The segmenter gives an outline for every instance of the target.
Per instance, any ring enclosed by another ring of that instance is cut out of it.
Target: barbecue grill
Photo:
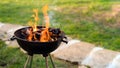
[[[10,39],[13,40],[16,39],[21,48],[26,51],[28,55],[28,57],[24,66],[24,68],[31,68],[32,67],[32,60],[33,60],[33,56],[34,54],[42,54],[44,58],[45,57],[45,61],[46,61],[46,68],[48,68],[48,60],[47,59],[48,56],[50,56],[50,58],[53,68],[55,68],[55,66],[52,59],[50,54],[52,51],[56,50],[59,46],[61,42],[64,42],[67,43],[67,38],[65,37],[65,35],[63,31],[61,31],[61,33],[59,33],[59,36],[57,37],[57,40],[54,40],[54,41],[49,41],[49,42],[29,41],[25,39],[25,36],[23,35],[23,30],[25,30],[31,28],[31,27],[25,27],[17,30],[14,32],[14,36]],[[60,31],[57,31],[58,29],[55,29],[55,28],[48,28],[52,30],[53,29],[56,30],[57,32],[54,31],[53,33],[56,33]],[[37,26],[38,29],[41,29],[44,28],[44,26]]]

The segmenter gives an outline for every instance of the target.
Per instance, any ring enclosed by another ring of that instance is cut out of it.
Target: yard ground
[[[96,0],[98,1],[90,0],[84,0],[86,1],[80,0],[59,0],[61,1],[55,0],[24,0],[13,0],[15,1],[7,0],[0,0],[0,21],[5,23],[9,23],[18,24],[27,25],[28,21],[30,21],[32,18],[33,12],[31,11],[35,8],[38,8],[39,10],[39,16],[40,18],[39,25],[41,25],[43,21],[43,17],[42,10],[41,10],[43,5],[48,4],[49,6],[49,11],[50,21],[51,27],[55,27],[60,28],[65,31],[66,34],[71,36],[71,37],[75,38],[92,43],[93,43],[99,46],[99,45],[105,48],[106,48],[119,51],[120,47],[119,45],[120,45],[120,24],[120,1],[118,0],[113,0],[115,1],[109,0],[105,0],[107,1],[101,0]]]
[[[71,38],[76,38],[81,40],[84,41],[92,43],[105,48],[113,50],[120,51],[120,18],[120,1],[118,0],[79,0],[12,0],[0,0],[0,22],[15,24],[27,25],[28,21],[32,19],[32,17],[31,17],[33,13],[32,10],[36,8],[40,9],[39,10],[39,15],[40,19],[39,24],[40,26],[43,22],[42,6],[43,6],[46,4],[50,5],[49,6],[49,14],[51,27],[55,27],[64,30],[67,35],[73,37]],[[16,49],[11,50],[14,52]],[[26,60],[22,60],[20,61],[24,61]],[[17,57],[19,56],[14,55]],[[17,64],[21,65],[20,63]],[[5,53],[6,55],[8,54],[6,53]],[[2,58],[1,54],[0,55]],[[17,52],[16,54],[18,54]]]

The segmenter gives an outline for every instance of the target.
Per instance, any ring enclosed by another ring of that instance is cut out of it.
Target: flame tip
[[[47,13],[48,9],[48,5],[46,4],[47,5],[43,6],[42,10],[44,15],[45,21],[45,29],[41,32],[41,36],[39,41],[42,42],[46,42],[50,41],[51,38],[49,32],[48,27],[49,29],[49,18]],[[30,34],[28,38],[28,40],[30,40],[31,42],[32,38],[36,39],[35,35],[36,34],[32,33],[38,31],[37,24],[39,20],[38,13],[38,9],[33,9],[34,15],[31,16],[34,17],[34,22],[30,21],[28,23],[31,27],[32,25],[32,30],[30,30],[29,34],[30,32]]]

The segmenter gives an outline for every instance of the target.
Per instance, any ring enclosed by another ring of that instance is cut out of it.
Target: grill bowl
[[[37,54],[41,54],[46,55],[58,48],[61,42],[62,42],[62,38],[58,38],[58,40],[50,42],[40,42],[32,41],[28,41],[25,39],[24,38],[21,33],[21,31],[27,29],[28,28],[32,28],[30,27],[24,27],[26,28],[22,28],[15,31],[14,34],[15,39],[17,39],[17,41],[21,48],[25,50],[25,52],[26,50],[29,55]],[[38,26],[38,28],[42,28],[42,26]]]

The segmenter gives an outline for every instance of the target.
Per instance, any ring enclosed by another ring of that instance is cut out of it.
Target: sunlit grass
[[[119,22],[120,14],[118,8],[115,7],[119,7],[120,1],[118,0],[80,0],[13,0],[15,1],[7,0],[0,0],[0,21],[2,22],[6,22],[15,24],[19,24],[26,25],[29,20],[30,20],[33,13],[32,11],[34,8],[38,8],[39,10],[39,14],[40,20],[39,24],[43,23],[43,15],[41,11],[42,6],[46,4],[50,5],[49,6],[49,12],[51,27],[61,28],[61,29],[65,31],[66,34],[74,38],[93,43],[97,45],[101,45],[103,47],[114,50],[118,50],[119,52],[120,46],[119,48],[120,36],[119,37],[120,31]]]

